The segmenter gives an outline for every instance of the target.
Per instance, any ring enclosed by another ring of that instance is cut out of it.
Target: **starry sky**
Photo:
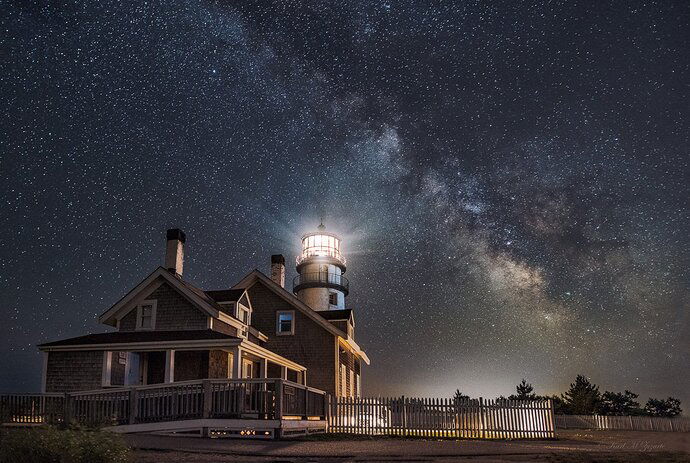
[[[0,238],[0,390],[38,391],[42,366],[36,343],[105,330],[95,319],[163,261],[166,228],[180,227],[188,234],[185,278],[205,289],[228,288],[255,267],[268,273],[270,254],[283,253],[291,264],[299,248],[299,236],[320,223],[344,236],[351,289],[347,304],[355,311],[356,337],[373,362],[363,374],[364,395],[450,396],[457,387],[473,396],[509,395],[524,376],[539,393],[561,393],[579,372],[588,376],[604,390],[631,389],[642,397],[676,395],[690,408],[690,222],[689,213],[690,4],[686,1],[438,1],[195,1],[171,0],[75,2],[0,1]],[[288,282],[296,273],[289,264]]]

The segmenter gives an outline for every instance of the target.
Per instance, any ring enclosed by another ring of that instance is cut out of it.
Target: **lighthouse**
[[[334,233],[328,232],[322,221],[316,231],[305,234],[301,239],[301,251],[296,260],[296,269],[298,274],[293,281],[293,293],[303,302],[317,311],[345,309],[345,299],[349,291],[349,282],[343,275],[346,270],[346,260],[343,254],[342,241],[341,237]]]

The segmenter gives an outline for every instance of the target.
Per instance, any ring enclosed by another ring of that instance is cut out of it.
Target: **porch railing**
[[[40,424],[77,423],[94,426],[160,422],[202,418],[247,418],[271,420],[290,417],[326,419],[326,394],[322,391],[283,379],[207,379],[136,387],[118,388],[63,394],[0,394],[0,422],[4,424]]]

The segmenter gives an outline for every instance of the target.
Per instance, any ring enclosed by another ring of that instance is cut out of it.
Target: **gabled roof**
[[[315,311],[290,292],[276,283],[260,271],[255,269],[243,278],[240,282],[233,286],[233,289],[242,289],[247,290],[256,283],[260,282],[277,295],[279,296],[332,334],[344,339],[357,354],[361,356],[368,365],[370,362],[366,354],[354,341],[350,342],[351,340],[346,333],[337,328],[322,316],[321,314],[326,312]]]
[[[188,300],[194,305],[204,312],[213,317],[237,327],[241,327],[241,322],[233,316],[224,312],[223,308],[207,294],[203,291],[190,283],[183,280],[162,267],[158,267],[134,288],[109,309],[99,317],[98,322],[113,326],[116,325],[117,317],[118,313],[127,307],[127,305],[143,291],[151,285],[155,284],[157,280],[161,279],[177,290]]]
[[[242,296],[245,292],[245,289],[225,289],[223,290],[217,290],[205,291],[206,294],[212,299],[217,302],[235,302],[240,300]]]
[[[318,314],[325,319],[330,321],[341,320],[349,320],[352,315],[352,309],[339,309],[341,310],[336,310],[318,311]]]
[[[77,346],[82,345],[107,344],[117,344],[126,343],[179,341],[192,340],[212,340],[239,339],[239,338],[212,330],[189,330],[167,331],[143,331],[121,332],[113,332],[92,334],[41,344],[37,347]]]

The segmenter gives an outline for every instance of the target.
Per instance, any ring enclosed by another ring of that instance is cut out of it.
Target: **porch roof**
[[[38,345],[39,348],[46,347],[71,346],[109,344],[117,344],[151,342],[155,342],[221,340],[239,340],[239,338],[212,330],[206,330],[153,331],[112,332],[92,334],[46,343]]]
[[[41,344],[36,347],[43,351],[65,351],[106,350],[141,351],[218,349],[227,350],[231,348],[238,348],[245,352],[298,371],[306,371],[307,368],[248,340],[208,329],[206,330],[151,331],[114,332],[93,334]]]

